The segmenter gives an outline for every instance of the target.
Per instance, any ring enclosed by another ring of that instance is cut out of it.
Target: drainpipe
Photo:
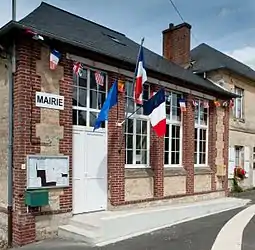
[[[13,40],[13,44],[11,49],[11,53],[10,57],[8,70],[9,76],[9,121],[8,142],[8,172],[7,181],[8,179],[7,193],[8,199],[7,197],[8,203],[7,209],[8,215],[8,247],[12,247],[13,237],[12,223],[13,219],[13,89],[14,75],[16,67],[15,48],[15,40]],[[16,22],[16,0],[12,0],[12,20]]]

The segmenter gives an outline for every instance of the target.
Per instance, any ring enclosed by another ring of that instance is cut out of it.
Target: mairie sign
[[[57,95],[43,92],[36,92],[36,107],[47,108],[53,109],[64,110],[64,96]]]

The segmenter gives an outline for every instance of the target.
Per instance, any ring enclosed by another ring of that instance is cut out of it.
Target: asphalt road
[[[176,250],[211,250],[213,244],[218,234],[224,225],[234,216],[244,209],[255,203],[255,191],[254,191],[239,195],[239,198],[252,199],[252,203],[244,207],[210,216],[187,222],[168,228],[156,231],[152,233],[143,235],[110,245],[104,247],[90,248],[75,242],[68,242],[61,240],[54,240],[36,244],[37,245],[28,246],[19,249],[28,250],[47,250],[51,249],[72,250],[82,250],[80,249],[89,250],[131,250]],[[255,239],[254,235],[255,229],[255,218],[253,217],[251,221],[247,225],[243,231],[242,250],[255,250]],[[231,250],[226,246],[225,250]]]

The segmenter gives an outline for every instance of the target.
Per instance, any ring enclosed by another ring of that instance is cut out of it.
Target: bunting
[[[186,110],[186,103],[184,99],[180,99],[179,102],[181,112],[185,112]]]

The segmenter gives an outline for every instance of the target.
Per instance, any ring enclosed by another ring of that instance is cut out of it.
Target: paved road
[[[255,215],[255,191],[252,192],[243,194],[242,197],[252,199],[253,201],[245,207],[225,212],[184,223],[171,227],[130,239],[114,244],[98,248],[89,248],[78,243],[55,240],[46,242],[31,246],[29,246],[19,249],[28,250],[46,250],[50,249],[73,250],[100,250],[131,250],[184,250],[255,250],[255,239],[254,235],[255,229],[255,218],[252,216]],[[235,240],[237,248],[229,247]],[[247,226],[245,223],[245,217],[247,220]],[[241,224],[245,224],[242,229]],[[238,244],[238,240],[240,240],[240,244]]]

